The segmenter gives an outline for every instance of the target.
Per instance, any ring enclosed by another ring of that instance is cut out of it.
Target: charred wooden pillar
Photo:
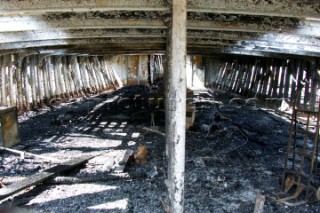
[[[168,67],[166,79],[167,84],[166,99],[166,145],[168,161],[168,177],[167,184],[169,196],[169,207],[171,213],[183,212],[184,206],[184,183],[185,161],[185,136],[186,114],[186,20],[186,0],[172,0],[172,20],[171,25],[169,28],[169,34],[167,48],[167,63]]]

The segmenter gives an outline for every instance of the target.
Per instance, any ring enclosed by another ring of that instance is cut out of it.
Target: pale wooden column
[[[167,184],[169,196],[169,207],[171,213],[182,213],[184,210],[184,183],[185,161],[185,136],[186,114],[186,26],[187,22],[186,13],[186,0],[172,0],[172,18],[171,25],[169,28],[169,34],[167,48],[167,64],[168,68],[166,76],[166,145],[168,160],[168,177]]]

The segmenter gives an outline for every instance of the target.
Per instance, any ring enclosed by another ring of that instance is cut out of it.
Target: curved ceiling
[[[167,34],[171,18],[170,1],[148,0],[15,0],[2,0],[0,4],[0,53],[28,51],[35,51],[43,53],[106,54],[135,53],[148,52],[164,52],[166,47]],[[188,53],[195,54],[230,53],[256,55],[279,55],[284,54],[310,56],[320,56],[320,0],[188,0],[188,12],[187,35]]]

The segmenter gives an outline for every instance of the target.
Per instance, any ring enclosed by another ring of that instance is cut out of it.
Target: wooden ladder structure
[[[294,101],[293,108],[290,131],[285,159],[285,162],[282,185],[283,192],[280,193],[281,198],[277,201],[289,206],[295,206],[300,205],[318,200],[320,202],[320,187],[319,154],[319,133],[320,107],[319,94],[314,94],[314,102],[308,105],[304,104],[300,104],[301,95],[301,89],[298,91]]]

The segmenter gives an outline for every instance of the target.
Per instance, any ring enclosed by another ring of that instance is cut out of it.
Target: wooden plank
[[[253,93],[255,97],[256,97],[259,91],[260,87],[259,85],[260,79],[261,75],[260,77],[261,66],[261,62],[262,61],[258,60],[257,65],[255,68],[252,81],[251,83],[251,87],[250,87],[252,95]]]
[[[290,69],[291,67],[290,73],[291,77],[290,78],[291,86],[290,84],[291,89],[290,98],[291,101],[295,101],[294,100],[296,94],[297,84],[296,82],[298,82],[298,75],[299,71],[298,66],[300,65],[296,65],[299,63],[297,58],[296,60],[292,59],[291,61],[290,59]]]
[[[315,63],[313,64],[312,62],[311,69],[311,73],[312,71],[311,78],[311,86],[310,84],[311,90],[311,101],[314,105],[315,108],[319,103],[319,100],[317,100],[317,86],[319,83],[319,78],[316,76],[318,76],[316,64]]]
[[[227,72],[226,77],[224,81],[224,90],[228,90],[230,88],[231,80],[233,73],[233,69],[234,71],[233,67],[234,65],[233,61],[230,62],[231,64],[230,68],[227,69]]]
[[[248,96],[248,91],[250,83],[250,81],[252,73],[252,66],[254,65],[251,65],[251,60],[248,60],[246,63],[246,69],[242,87],[242,93],[244,96]]]
[[[222,72],[224,65],[224,63],[221,63],[219,69],[219,70],[214,73],[213,86],[217,88],[218,88],[218,84],[220,73]]]
[[[61,75],[63,76],[63,80],[65,81],[63,81],[65,88],[65,96],[68,101],[70,99],[71,91],[70,86],[71,88],[71,82],[70,82],[68,77],[67,60],[67,56],[65,56],[62,58],[62,62]]]
[[[255,77],[256,72],[258,63],[258,59],[256,59],[254,65],[253,63],[251,67],[250,65],[250,68],[248,72],[251,74],[249,76],[251,77],[248,77],[247,88],[247,95],[249,96],[255,92],[253,90],[252,92],[253,85],[254,87],[254,83],[253,81]]]
[[[263,83],[264,83],[263,81],[265,73],[264,71],[266,70],[266,62],[267,64],[266,60],[262,60],[260,64],[260,67],[257,75],[257,79],[255,80],[259,80],[257,88],[257,90],[256,94],[262,95],[263,93]]]
[[[310,72],[312,72],[310,64],[311,63],[306,61],[305,64],[306,62],[306,68],[307,66],[306,72],[306,76],[305,76],[307,81],[305,86],[304,103],[304,108],[307,108],[310,103],[311,99],[310,101],[310,91],[309,93],[311,86],[311,79],[312,73]]]
[[[228,78],[229,72],[229,68],[230,64],[231,63],[227,62],[222,74],[219,84],[220,85],[220,89],[225,89],[225,85]]]
[[[43,105],[44,96],[43,75],[42,60],[43,58],[39,56],[37,58],[37,73],[38,79],[37,77],[38,83],[38,89],[37,91],[39,99],[40,100],[38,100],[41,108]]]
[[[75,79],[74,81],[71,74],[72,72],[72,68],[71,70],[72,65],[71,60],[71,56],[66,56],[66,75],[68,80],[70,92],[70,96],[73,97],[75,97],[76,88],[75,85]],[[79,71],[80,74],[79,67],[78,65],[77,70],[78,68],[77,72]]]
[[[262,81],[263,85],[261,92],[261,94],[266,96],[268,95],[267,92],[268,85],[269,81],[269,77],[271,73],[270,66],[270,59],[267,59],[267,61],[265,65],[265,69],[264,69]]]
[[[228,91],[231,91],[233,86],[234,81],[236,77],[236,70],[238,65],[238,61],[239,60],[235,59],[233,61],[232,69],[232,73],[230,79],[230,81],[228,87]]]
[[[90,159],[96,156],[86,156],[70,160],[63,163],[59,165],[55,166],[37,174],[31,176],[25,179],[7,187],[3,188],[0,189],[0,199],[3,199],[29,187],[40,183],[58,174],[72,169],[86,162]]]
[[[268,80],[267,91],[266,95],[269,97],[272,97],[272,94],[274,86],[273,84],[274,82],[274,76],[276,71],[274,59],[271,59],[271,63],[270,74]]]
[[[284,98],[284,88],[286,80],[286,67],[285,60],[282,60],[281,63],[281,71],[280,82],[279,97]]]
[[[228,91],[233,92],[237,89],[236,88],[237,82],[239,77],[240,71],[239,71],[241,68],[241,64],[238,64],[236,68],[235,69],[235,75],[232,85],[231,89]]]
[[[304,104],[300,102],[303,100],[301,100],[303,95],[302,91],[303,85],[300,83],[299,83],[302,79],[303,81],[303,68],[302,61],[303,63],[302,59],[298,59],[297,73],[296,84],[297,85],[296,88],[296,95],[299,91],[299,94],[296,101],[297,101],[296,104],[300,106],[298,107],[301,107],[301,104]]]
[[[285,74],[284,81],[285,79],[284,86],[284,98],[288,99],[289,98],[289,94],[290,80],[290,74],[289,65],[288,61],[285,61]]]
[[[133,153],[133,150],[129,149],[126,149],[126,150],[122,158],[119,162],[117,167],[115,168],[114,172],[117,173],[122,173],[124,170],[127,162],[129,158]]]
[[[259,195],[261,194],[257,195],[256,200],[255,208],[254,209],[254,213],[262,213],[263,211],[265,200],[265,196],[263,195]]]
[[[224,88],[224,83],[225,83],[224,79],[227,77],[225,77],[229,64],[229,62],[227,61],[221,75],[219,82],[218,81],[219,87],[217,88],[222,89]]]
[[[139,84],[139,78],[138,80],[139,70],[139,56],[135,55],[130,55],[128,58],[128,75],[127,77],[128,85],[132,85]]]
[[[235,92],[238,93],[240,93],[241,89],[242,80],[243,80],[244,71],[243,66],[244,68],[244,61],[242,61],[240,66],[239,69],[239,73],[236,84],[235,88]]]
[[[278,61],[277,62],[277,70],[275,78],[276,82],[276,89],[275,87],[276,94],[275,94],[277,98],[281,97],[281,88],[282,72],[283,72],[282,69],[282,65],[280,60]]]
[[[43,79],[44,95],[44,103],[47,104],[48,104],[48,101],[50,97],[50,89],[49,80],[50,82],[49,77],[49,69],[47,63],[47,58],[43,58],[42,63]]]

